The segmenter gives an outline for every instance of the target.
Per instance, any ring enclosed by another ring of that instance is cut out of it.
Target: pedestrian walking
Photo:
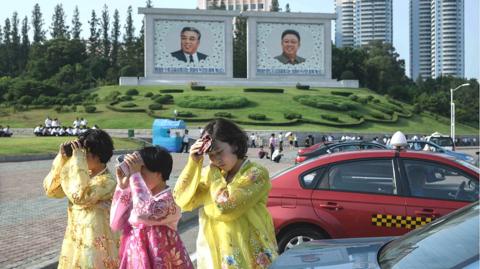
[[[185,129],[184,136],[183,134],[182,140],[182,144],[180,152],[188,153],[189,140],[189,136],[188,133],[189,133],[188,129]]]
[[[196,141],[190,148],[190,157],[176,184],[174,191],[174,198],[183,211],[189,211],[199,208],[199,232],[197,242],[197,269],[244,268],[267,268],[277,256],[276,247],[277,247],[272,218],[266,206],[269,191],[271,187],[268,172],[264,167],[249,160],[246,155],[248,148],[248,138],[244,131],[231,121],[224,119],[217,119],[208,123],[205,127],[202,139]],[[210,164],[202,168],[205,151],[209,155]]]
[[[270,156],[272,156],[274,151],[275,151],[276,142],[275,135],[276,134],[272,133],[270,138],[269,140]]]

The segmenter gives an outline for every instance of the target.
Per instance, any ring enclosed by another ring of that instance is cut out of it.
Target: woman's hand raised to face
[[[195,162],[199,162],[201,159],[203,154],[199,154],[199,150],[201,149],[203,145],[203,140],[201,139],[197,139],[194,144],[190,147],[190,152],[189,150],[190,156]]]
[[[127,163],[131,174],[133,174],[137,172],[140,172],[143,165],[143,162],[141,157],[139,153],[137,152],[136,152],[132,154],[127,154],[124,159],[125,162]]]

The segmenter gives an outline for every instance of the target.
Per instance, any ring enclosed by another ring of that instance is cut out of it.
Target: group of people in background
[[[11,137],[13,134],[11,130],[10,131],[10,126],[8,125],[5,127],[4,128],[1,124],[0,127],[0,137]]]
[[[73,121],[72,126],[67,126],[61,125],[61,122],[57,118],[51,119],[48,115],[45,120],[44,125],[40,124],[35,127],[33,132],[35,136],[77,136],[85,132],[89,129],[87,120],[83,118],[77,118]],[[91,129],[96,129],[100,128],[96,125],[92,125]]]
[[[195,268],[177,230],[182,211],[199,210],[199,230],[197,242],[197,268],[267,268],[278,255],[273,222],[266,205],[271,185],[268,172],[264,167],[247,158],[248,138],[245,132],[234,123],[225,119],[217,119],[210,122],[202,129],[201,138],[197,139],[190,148],[188,161],[173,189],[166,184],[171,172],[173,160],[169,152],[161,147],[146,147],[132,154],[127,154],[116,168],[115,177],[107,170],[107,163],[113,154],[113,142],[109,135],[101,130],[90,129],[79,135],[78,139],[62,144],[49,173],[42,184],[48,197],[68,199],[68,222],[59,260],[59,268]],[[205,165],[205,154],[210,161]]]

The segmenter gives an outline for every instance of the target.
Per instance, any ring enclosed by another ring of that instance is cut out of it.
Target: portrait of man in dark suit
[[[171,55],[180,61],[191,63],[197,63],[205,59],[209,56],[197,51],[200,44],[201,34],[199,30],[193,27],[184,27],[180,33],[181,49],[177,51],[171,53]]]
[[[300,47],[300,34],[294,30],[289,29],[282,32],[281,38],[282,54],[275,57],[274,58],[283,64],[291,64],[293,65],[302,63],[306,61],[306,59],[301,57],[297,55],[298,50]]]

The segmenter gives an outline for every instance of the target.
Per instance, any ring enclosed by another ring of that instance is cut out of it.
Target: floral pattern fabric
[[[120,249],[120,268],[133,268],[137,269],[148,268],[193,268],[193,265],[177,231],[177,225],[181,215],[180,209],[175,203],[171,192],[168,188],[154,196],[146,185],[140,173],[136,173],[130,176],[130,188],[122,189],[117,186],[112,204],[110,226],[115,230],[123,230]]]
[[[118,268],[119,262],[118,258],[119,238],[117,233],[112,232],[109,225],[109,217],[111,201],[116,182],[107,170],[90,179],[85,152],[79,150],[74,152],[71,158],[62,157],[59,153],[55,158],[51,170],[44,180],[43,187],[48,197],[57,198],[68,198],[68,204],[67,210],[68,222],[60,255],[58,268]]]
[[[199,236],[197,240],[197,268],[203,269],[249,268],[267,268],[277,256],[275,237],[272,218],[266,207],[268,194],[271,187],[268,172],[265,168],[255,163],[246,160],[230,183],[227,184],[225,172],[214,166],[210,165],[202,169],[201,162],[196,162],[190,158],[178,180],[173,193],[176,203],[185,211],[190,211],[199,207]]]

